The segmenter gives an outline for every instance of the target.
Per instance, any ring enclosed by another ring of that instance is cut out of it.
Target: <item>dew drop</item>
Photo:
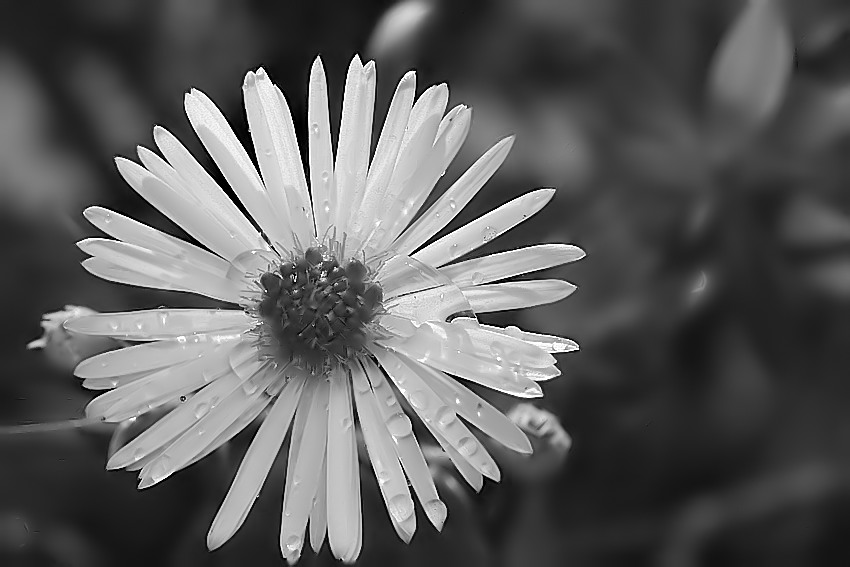
[[[324,171],[322,171],[321,176],[322,181],[326,183],[328,182],[330,175],[328,171],[326,170]],[[325,204],[326,204],[327,207],[327,201]]]
[[[140,448],[135,450],[132,457],[134,463],[142,459],[146,454],[144,450]]]
[[[194,411],[194,415],[196,419],[200,419],[209,413],[210,409],[210,405],[205,402],[201,402],[195,407]]]
[[[442,406],[436,411],[434,415],[434,419],[439,427],[443,429],[447,427],[456,420],[456,414],[446,406]]]
[[[413,513],[413,504],[411,499],[403,495],[399,494],[391,498],[388,503],[389,512],[397,522],[403,522],[409,518]]]
[[[553,351],[558,352],[565,352],[568,350],[569,346],[566,342],[558,341],[554,341],[551,346]]]
[[[455,211],[457,208],[457,204],[455,200],[454,199],[450,199],[448,202],[449,208],[453,211]]]
[[[319,129],[319,124],[315,122],[314,121],[311,125],[311,131],[315,137],[316,136],[319,135],[320,130]]]
[[[105,224],[109,224],[111,223],[113,219],[112,214],[107,212],[107,213],[104,214],[103,219],[103,220]]]
[[[478,444],[475,440],[470,437],[466,437],[460,440],[458,447],[459,452],[466,457],[470,457],[475,454],[478,449]]]
[[[288,537],[285,544],[288,551],[292,552],[296,552],[300,549],[301,545],[301,539],[298,535],[293,535]]]
[[[268,149],[264,150],[264,155],[268,157],[269,157],[272,155],[272,151],[271,149]]]
[[[397,404],[397,400],[394,394],[390,394],[386,397],[385,402],[388,407],[392,407],[393,405]]]
[[[439,526],[441,526],[447,517],[447,508],[445,503],[438,499],[433,499],[426,502],[423,506],[426,512],[426,515]]]
[[[483,282],[485,278],[483,273],[475,271],[471,276],[471,283],[474,285],[479,285],[483,283]]]
[[[482,417],[483,406],[481,402],[477,402],[475,410],[477,417]]]
[[[497,235],[497,231],[493,228],[487,225],[482,232],[483,242],[488,242],[494,239]]]
[[[398,438],[406,437],[412,433],[412,425],[410,419],[403,413],[399,412],[389,417],[389,418],[386,422],[387,429],[393,437]]]
[[[377,473],[377,479],[380,485],[384,484],[390,480],[390,476],[389,474],[385,469],[381,468]]]
[[[428,399],[425,393],[419,390],[416,390],[410,394],[409,400],[411,404],[415,409],[419,410],[423,410],[427,408],[428,404]]]
[[[187,398],[185,395],[181,395],[179,399],[180,402],[182,403],[186,402]]]
[[[342,429],[346,431],[352,428],[352,421],[350,418],[346,417],[342,419],[341,423]]]
[[[165,478],[169,475],[169,471],[171,463],[171,459],[167,456],[162,456],[156,464],[151,471],[150,477],[152,481],[157,482]]]

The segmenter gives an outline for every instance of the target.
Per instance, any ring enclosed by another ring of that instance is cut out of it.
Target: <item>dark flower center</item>
[[[333,255],[318,247],[310,247],[304,254],[280,265],[278,269],[263,273],[258,280],[264,292],[258,306],[258,313],[264,322],[264,333],[273,339],[272,344],[281,348],[276,355],[287,361],[300,362],[313,370],[346,360],[362,350],[367,338],[366,324],[371,321],[382,307],[383,291],[377,283],[370,281],[368,268],[359,260],[353,259],[341,265]]]

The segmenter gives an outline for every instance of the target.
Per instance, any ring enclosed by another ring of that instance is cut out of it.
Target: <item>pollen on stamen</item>
[[[382,309],[383,292],[379,284],[372,280],[369,268],[360,259],[352,258],[340,263],[336,256],[343,250],[341,246],[315,246],[306,249],[303,253],[294,253],[288,261],[284,261],[259,275],[258,281],[261,293],[253,310],[261,322],[258,329],[265,347],[281,363],[292,362],[306,369],[319,371],[350,360],[362,351],[370,335],[369,325]]]

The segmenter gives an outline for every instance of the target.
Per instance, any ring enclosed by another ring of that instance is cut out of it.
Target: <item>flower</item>
[[[417,522],[408,481],[431,523],[439,530],[447,517],[408,417],[415,413],[473,487],[480,489],[484,476],[499,481],[499,468],[466,422],[517,452],[531,452],[529,440],[513,422],[457,381],[456,377],[522,398],[543,395],[537,382],[559,376],[552,354],[578,348],[568,339],[478,323],[475,313],[515,309],[562,300],[576,288],[565,281],[548,279],[492,283],[582,258],[583,252],[574,246],[547,244],[454,262],[538,212],[554,196],[551,188],[530,192],[429,243],[473,198],[506,157],[513,138],[498,141],[417,219],[416,215],[469,132],[470,110],[461,104],[444,115],[449,92],[445,84],[429,87],[414,102],[415,76],[411,71],[400,80],[370,161],[376,67],[355,57],[348,68],[336,156],[332,153],[326,80],[320,58],[312,66],[308,99],[309,177],[305,175],[287,101],[262,69],[247,74],[242,89],[259,171],[217,107],[197,89],[185,95],[185,109],[194,130],[249,214],[245,215],[175,137],[159,126],[153,136],[165,159],[142,147],[138,152],[142,165],[117,157],[118,170],[132,188],[209,250],[201,248],[101,207],[88,208],[84,216],[113,239],[90,238],[78,244],[90,256],[82,265],[96,276],[125,284],[195,293],[234,305],[229,309],[159,309],[78,317],[65,325],[74,332],[140,342],[81,362],[75,371],[87,388],[110,390],[89,403],[86,414],[117,423],[179,399],[182,403],[110,457],[106,467],[139,470],[140,488],[151,486],[211,453],[267,411],[208,533],[207,546],[216,550],[241,527],[291,427],[280,539],[282,555],[292,564],[301,556],[308,520],[311,545],[317,551],[327,535],[333,555],[350,563],[360,554],[362,527],[355,422],[360,429],[393,526],[404,542],[412,538]]]

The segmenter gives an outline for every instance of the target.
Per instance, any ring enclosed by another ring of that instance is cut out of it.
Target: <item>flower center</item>
[[[379,284],[371,281],[368,268],[359,260],[353,258],[342,265],[325,248],[311,247],[304,254],[280,265],[277,269],[263,273],[258,279],[263,291],[257,310],[264,323],[263,333],[272,338],[273,345],[280,348],[274,355],[285,362],[293,361],[313,370],[348,360],[361,351],[368,338],[367,326],[382,307],[383,292]]]

